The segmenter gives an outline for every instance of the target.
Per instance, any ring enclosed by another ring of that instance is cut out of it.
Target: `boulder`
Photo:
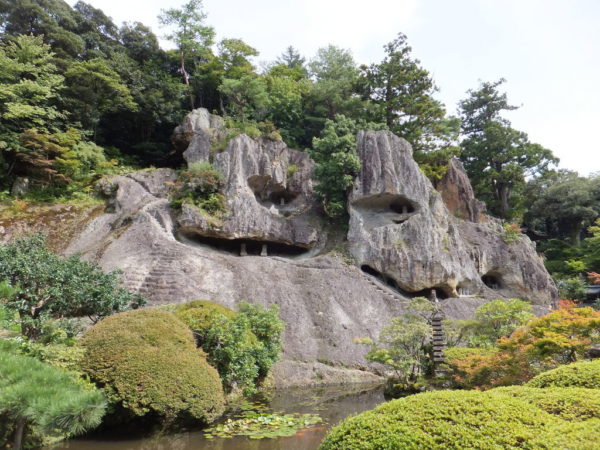
[[[264,245],[276,254],[299,254],[316,248],[325,241],[325,235],[319,226],[320,222],[316,216],[311,176],[314,164],[308,154],[290,149],[281,141],[266,139],[252,139],[246,135],[240,135],[231,140],[225,151],[215,155],[213,165],[222,175],[225,181],[223,193],[227,201],[227,212],[224,217],[217,220],[192,205],[184,205],[177,221],[179,232],[191,239],[239,252],[242,243],[256,251]]]
[[[458,159],[454,158],[449,161],[445,176],[434,186],[441,194],[445,205],[451,214],[459,218],[473,222],[481,222],[486,220],[486,204],[476,199],[471,183],[461,162]]]
[[[487,298],[504,298],[519,297],[541,306],[551,306],[556,298],[557,291],[531,241],[523,235],[514,243],[505,243],[502,226],[496,221],[487,218],[486,223],[476,223],[455,217],[444,204],[443,196],[434,188],[413,159],[410,144],[388,131],[359,132],[357,140],[362,167],[349,198],[350,226],[348,236],[350,251],[361,268],[368,273],[377,276],[405,296],[427,295],[433,288],[441,298],[472,296]],[[463,192],[473,192],[462,178]]]
[[[224,138],[226,133],[225,125],[223,119],[219,116],[211,114],[204,108],[198,108],[189,113],[178,127],[176,127],[172,136],[171,141],[176,150],[183,152],[183,156],[188,164],[201,161],[208,160],[211,150],[211,144]]]

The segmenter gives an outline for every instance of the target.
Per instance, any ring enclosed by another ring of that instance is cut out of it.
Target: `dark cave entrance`
[[[495,272],[489,272],[484,275],[481,278],[482,281],[488,288],[496,290],[502,288],[502,281],[501,276],[499,273]]]
[[[415,292],[410,292],[402,289],[394,279],[381,273],[369,265],[362,265],[361,269],[363,272],[376,278],[393,290],[397,291],[401,295],[410,298],[421,297],[430,298],[432,289],[434,290],[438,299],[446,299],[451,296],[441,287],[434,287]]]
[[[204,236],[193,233],[184,233],[185,237],[196,243],[210,247],[216,250],[239,256],[243,256],[244,251],[249,256],[260,256],[266,247],[267,254],[262,256],[296,257],[308,252],[310,249],[304,247],[277,242],[263,240],[243,239],[230,239]]]

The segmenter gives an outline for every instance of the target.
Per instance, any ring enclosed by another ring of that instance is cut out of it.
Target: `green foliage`
[[[256,383],[266,377],[273,363],[277,361],[282,347],[281,336],[284,326],[278,315],[278,308],[274,306],[267,308],[245,303],[239,303],[240,312],[236,313],[227,308],[211,302],[198,301],[178,306],[174,313],[193,330],[199,344],[207,354],[209,362],[218,370],[226,388],[231,391],[241,389],[247,394],[254,391]]]
[[[522,234],[521,228],[517,224],[513,224],[505,223],[503,226],[502,235],[502,239],[506,244],[510,245],[518,241]]]
[[[123,81],[118,73],[110,66],[109,62],[101,58],[95,58],[87,61],[74,63],[65,74],[70,99],[69,102],[70,108],[80,119],[84,125],[90,127],[95,135],[100,121],[106,114],[123,110],[135,110],[137,106],[128,87]]]
[[[565,420],[572,421],[588,420],[593,418],[600,419],[600,390],[596,388],[566,387],[555,387],[548,385],[543,388],[523,386],[515,386],[496,388],[489,392],[512,396],[529,403],[551,414],[556,415]]]
[[[33,358],[8,353],[3,347],[0,351],[0,416],[10,419],[10,429],[15,430],[14,447],[18,449],[25,430],[31,430],[45,438],[66,438],[80,434],[99,425],[105,411],[106,403],[101,391],[87,389],[76,383],[69,375],[58,369],[46,365]],[[29,436],[25,435],[25,444],[28,437],[35,438],[33,435]]]
[[[563,278],[555,279],[556,285],[559,290],[559,297],[562,299],[566,299],[576,301],[582,301],[586,299],[586,292],[587,283],[579,276],[569,278]]]
[[[267,438],[272,439],[282,437],[293,436],[299,431],[321,422],[321,418],[317,415],[313,414],[272,414],[250,411],[243,413],[241,418],[233,420],[228,420],[226,423],[217,425],[204,430],[204,436],[209,439],[217,437],[226,438],[230,438],[236,436],[245,436],[251,439],[262,439]]]
[[[509,121],[501,117],[502,111],[517,109],[508,104],[506,94],[498,92],[498,87],[505,81],[501,80],[492,83],[484,82],[476,91],[468,91],[469,97],[459,103],[462,122],[462,131],[465,138],[461,143],[462,151],[460,158],[464,164],[478,197],[487,202],[489,211],[505,219],[512,219],[522,214],[523,193],[526,178],[542,174],[548,170],[549,166],[558,162],[551,151],[538,144],[531,143],[526,134],[512,128]]]
[[[193,331],[206,329],[212,325],[212,318],[217,316],[222,315],[228,318],[233,318],[236,314],[234,311],[217,303],[201,300],[197,300],[176,306],[173,311],[175,315],[187,325]]]
[[[227,98],[230,112],[239,120],[244,121],[248,119],[260,120],[264,118],[267,112],[269,99],[267,93],[265,81],[261,78],[251,75],[245,75],[239,79],[235,79],[225,78],[218,90]]]
[[[372,99],[377,106],[374,121],[386,123],[391,131],[407,140],[413,147],[416,153],[426,153],[434,150],[447,149],[455,143],[458,136],[459,122],[455,119],[446,119],[444,105],[433,97],[437,89],[428,71],[421,67],[420,61],[411,56],[411,49],[404,34],[400,33],[397,38],[384,46],[386,56],[381,63],[362,67],[362,88],[366,97]]]
[[[591,389],[600,389],[600,360],[596,360],[587,362],[586,361],[574,363],[558,367],[558,368],[539,374],[528,382],[527,385],[536,388],[559,387],[567,388],[568,387],[577,387]]]
[[[401,384],[407,386],[416,381],[418,376],[425,374],[430,367],[431,360],[430,349],[428,345],[432,334],[430,319],[435,307],[426,298],[418,297],[411,300],[407,308],[408,312],[402,316],[393,318],[390,324],[382,328],[377,343],[368,338],[356,339],[357,343],[370,346],[370,350],[365,356],[367,360],[384,364],[393,369]]]
[[[313,147],[310,154],[316,163],[313,177],[319,182],[315,189],[320,200],[323,204],[326,213],[332,217],[339,217],[345,214],[346,208],[347,194],[354,181],[355,176],[360,172],[360,161],[356,152],[356,138],[357,126],[356,122],[339,114],[334,121],[328,119],[320,137],[313,139]]]
[[[180,208],[184,204],[190,204],[211,215],[218,217],[227,212],[226,199],[219,191],[223,188],[223,178],[220,172],[207,162],[193,163],[187,171],[181,173],[175,187],[177,187],[171,196],[171,205],[176,208]]]
[[[496,299],[477,308],[475,315],[475,319],[470,325],[467,332],[469,345],[473,347],[494,347],[500,338],[509,336],[514,331],[534,317],[532,313],[532,307],[530,303],[517,299]]]
[[[196,63],[210,55],[210,48],[214,39],[215,33],[213,28],[205,25],[206,14],[202,10],[202,0],[190,0],[182,5],[180,9],[173,8],[166,10],[162,10],[159,20],[161,24],[171,30],[165,37],[174,43],[177,47],[179,55],[179,71],[184,82],[188,88],[190,101],[190,109],[194,109],[195,105],[194,95],[190,89],[190,73],[188,72],[186,63],[192,61],[192,65]]]
[[[540,236],[558,238],[576,247],[580,246],[580,241],[587,227],[591,226],[600,215],[600,176],[581,177],[573,172],[563,170],[561,171],[551,171],[544,176],[529,181],[526,193],[528,210],[525,216],[525,223]]]
[[[520,448],[593,448],[593,444],[600,436],[597,426],[600,422],[596,419],[574,423],[562,419],[560,415],[564,409],[549,413],[529,402],[500,392],[454,391],[439,391],[419,394],[386,403],[372,410],[347,419],[332,429],[319,448],[324,450],[341,448],[351,450],[406,448],[406,449],[489,448],[515,449]]]
[[[121,288],[117,272],[103,273],[98,266],[82,260],[77,256],[62,258],[46,248],[44,236],[40,235],[32,235],[0,246],[0,278],[7,279],[18,292],[5,303],[6,308],[19,314],[19,322],[24,335],[33,339],[40,337],[43,324],[50,318],[88,316],[95,321],[110,314],[132,307],[137,307],[144,304],[144,299]]]
[[[81,340],[81,345],[87,350],[81,368],[94,381],[103,387],[111,403],[130,416],[144,417],[162,421],[168,425],[178,421],[198,420],[210,422],[222,415],[224,407],[224,398],[220,380],[215,369],[208,364],[203,353],[196,349],[193,336],[186,325],[169,312],[156,310],[134,310],[110,316],[87,331]]]
[[[88,316],[95,321],[110,314],[132,307],[137,307],[144,304],[145,300],[121,288],[117,271],[105,274],[94,264],[80,260],[78,256],[62,258],[47,249],[43,235],[32,235],[0,246],[0,278],[8,280],[17,291],[5,304],[6,308],[19,314],[19,322],[24,335],[33,339],[38,338],[42,333],[42,325],[50,318]]]

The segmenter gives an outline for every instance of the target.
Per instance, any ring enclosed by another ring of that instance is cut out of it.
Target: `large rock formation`
[[[450,213],[459,218],[473,222],[483,222],[487,220],[486,215],[486,204],[476,199],[472,186],[461,162],[457,158],[452,158],[449,163],[446,172],[441,180],[434,187],[441,193],[443,201]]]
[[[361,171],[354,185],[349,201],[350,227],[348,237],[351,252],[361,267],[369,273],[378,274],[399,291],[409,295],[422,295],[433,289],[443,298],[471,295],[487,298],[521,297],[541,306],[549,306],[556,296],[556,289],[529,239],[522,235],[515,243],[505,243],[502,226],[494,219],[480,224],[458,218],[449,212],[440,193],[436,191],[413,159],[410,144],[389,132],[360,132],[358,136],[358,153],[362,163]],[[480,221],[479,213],[473,207],[471,220]],[[470,185],[462,189],[472,196]],[[462,167],[455,165],[451,170],[460,171]],[[466,203],[474,205],[473,198]]]
[[[437,289],[448,318],[467,318],[488,299],[515,296],[530,300],[541,310],[550,304],[556,292],[532,245],[524,236],[512,244],[504,243],[501,224],[474,214],[469,222],[455,216],[416,165],[409,144],[388,132],[361,132],[358,137],[358,150],[363,166],[350,197],[349,249],[355,262],[337,252],[322,254],[326,235],[314,206],[311,176],[313,163],[307,154],[287,148],[283,142],[251,139],[244,135],[233,138],[223,152],[212,155],[210,149],[193,150],[195,136],[201,135],[193,125],[197,111],[178,132],[182,143],[188,138],[188,162],[210,161],[224,176],[227,213],[217,220],[189,205],[178,211],[170,207],[170,189],[177,185],[177,172],[167,169],[150,170],[104,180],[97,188],[108,198],[106,212],[91,218],[86,228],[72,241],[66,253],[81,253],[107,270],[121,269],[126,286],[145,295],[152,305],[207,299],[233,308],[240,301],[278,305],[285,324],[283,360],[274,371],[278,385],[368,380],[375,376],[363,369],[372,368],[364,359],[365,348],[354,344],[352,338],[366,336],[374,338],[390,318],[404,313],[407,298]],[[465,204],[475,205],[466,185],[458,191]],[[268,256],[258,256],[265,244]],[[248,255],[243,257],[242,243]]]
[[[243,243],[249,251],[259,252],[265,244],[268,253],[285,255],[298,254],[312,249],[325,240],[324,234],[320,232],[320,222],[315,214],[311,176],[314,164],[306,153],[290,149],[281,141],[266,139],[253,140],[244,134],[232,139],[224,152],[214,155],[213,166],[222,174],[225,181],[223,192],[227,200],[227,212],[223,218],[216,220],[192,206],[185,205],[178,219],[179,231],[189,237],[239,252]],[[208,156],[203,161],[208,162]]]

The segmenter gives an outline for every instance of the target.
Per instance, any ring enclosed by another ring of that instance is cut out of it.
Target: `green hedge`
[[[597,418],[579,422],[568,422],[522,399],[513,397],[507,393],[470,391],[438,391],[424,393],[389,402],[375,409],[347,419],[331,430],[321,445],[321,450],[338,449],[350,450],[421,449],[438,449],[491,448],[514,449],[519,448],[562,449],[566,448],[593,449],[600,437]]]
[[[224,396],[220,379],[216,370],[207,363],[203,351],[196,349],[193,336],[186,325],[169,312],[157,310],[135,310],[110,316],[86,332],[80,343],[87,350],[81,367],[95,382],[104,387],[110,402],[136,416],[155,417],[167,423],[178,421],[199,420],[210,422],[219,417],[224,409]]]
[[[600,389],[600,360],[594,361],[580,362],[562,366],[557,368],[540,374],[529,381],[526,386],[541,388],[550,387],[579,387],[591,389]]]
[[[174,308],[174,314],[186,324],[191,330],[203,330],[209,327],[212,323],[213,318],[217,315],[222,315],[228,318],[233,318],[236,314],[236,312],[224,306],[213,302],[201,300],[194,301],[179,305]]]
[[[527,402],[551,414],[556,415],[565,420],[575,420],[600,419],[600,390],[596,389],[576,388],[537,388],[525,386],[511,386],[509,387],[496,388],[488,392],[511,396]]]

